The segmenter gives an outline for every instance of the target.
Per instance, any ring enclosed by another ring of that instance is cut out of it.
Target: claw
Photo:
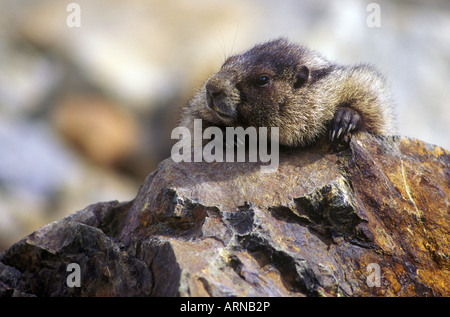
[[[357,130],[360,124],[360,115],[354,110],[350,108],[346,107],[340,107],[337,111],[331,125],[332,126],[329,133],[330,139],[333,142],[338,141],[342,141],[347,144],[350,139],[350,134]]]
[[[352,131],[353,131],[354,127],[354,126],[351,122],[346,130],[345,134],[347,134]]]
[[[330,132],[331,136],[330,137],[331,141],[334,141],[335,133],[336,131],[335,130],[331,130]]]
[[[339,128],[336,138],[339,139],[343,129],[341,128],[343,127]]]

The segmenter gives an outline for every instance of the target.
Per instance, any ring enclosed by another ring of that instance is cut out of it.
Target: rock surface
[[[352,139],[349,150],[334,153],[318,148],[281,153],[278,172],[266,174],[260,172],[259,163],[175,163],[169,159],[162,162],[157,170],[150,174],[133,201],[96,203],[57,222],[48,224],[13,245],[0,256],[0,296],[310,296],[450,296],[450,167],[450,156],[447,150],[417,140],[399,137],[385,138],[362,134]],[[71,262],[80,266],[80,287],[69,287],[67,283],[71,271],[67,269]]]

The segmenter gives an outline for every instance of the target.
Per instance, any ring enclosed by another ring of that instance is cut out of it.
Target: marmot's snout
[[[206,103],[207,107],[213,111],[217,117],[225,123],[229,123],[234,122],[237,117],[236,107],[238,103],[238,98],[239,94],[229,79],[223,76],[216,74],[215,76],[211,77],[208,81],[206,85]]]

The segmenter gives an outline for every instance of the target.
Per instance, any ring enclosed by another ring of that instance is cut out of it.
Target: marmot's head
[[[295,44],[290,43],[283,38],[258,45],[242,54],[232,56],[227,59],[218,73],[212,76],[206,83],[206,105],[221,122],[228,126],[253,126],[257,127],[268,126],[276,126],[280,121],[275,118],[284,117],[283,112],[288,110],[293,103],[299,103],[298,96],[300,91],[326,73],[329,63],[317,53]]]

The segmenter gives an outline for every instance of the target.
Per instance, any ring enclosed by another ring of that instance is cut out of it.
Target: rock
[[[450,241],[449,237],[450,155],[443,148],[403,137],[384,138],[367,134],[352,138],[349,150],[333,153],[318,147],[281,153],[278,172],[266,174],[260,172],[260,163],[176,163],[169,159],[162,162],[157,170],[150,174],[133,201],[97,203],[54,223],[48,224],[13,245],[0,256],[0,294],[4,296],[320,296],[450,296]],[[69,287],[67,281],[72,277],[69,262],[80,266],[80,287]]]
[[[101,166],[110,167],[119,164],[137,152],[137,141],[140,135],[137,120],[128,112],[124,108],[101,96],[90,94],[74,94],[64,96],[57,102],[57,106],[52,114],[51,122],[62,137],[67,140],[82,152],[89,159]]]

